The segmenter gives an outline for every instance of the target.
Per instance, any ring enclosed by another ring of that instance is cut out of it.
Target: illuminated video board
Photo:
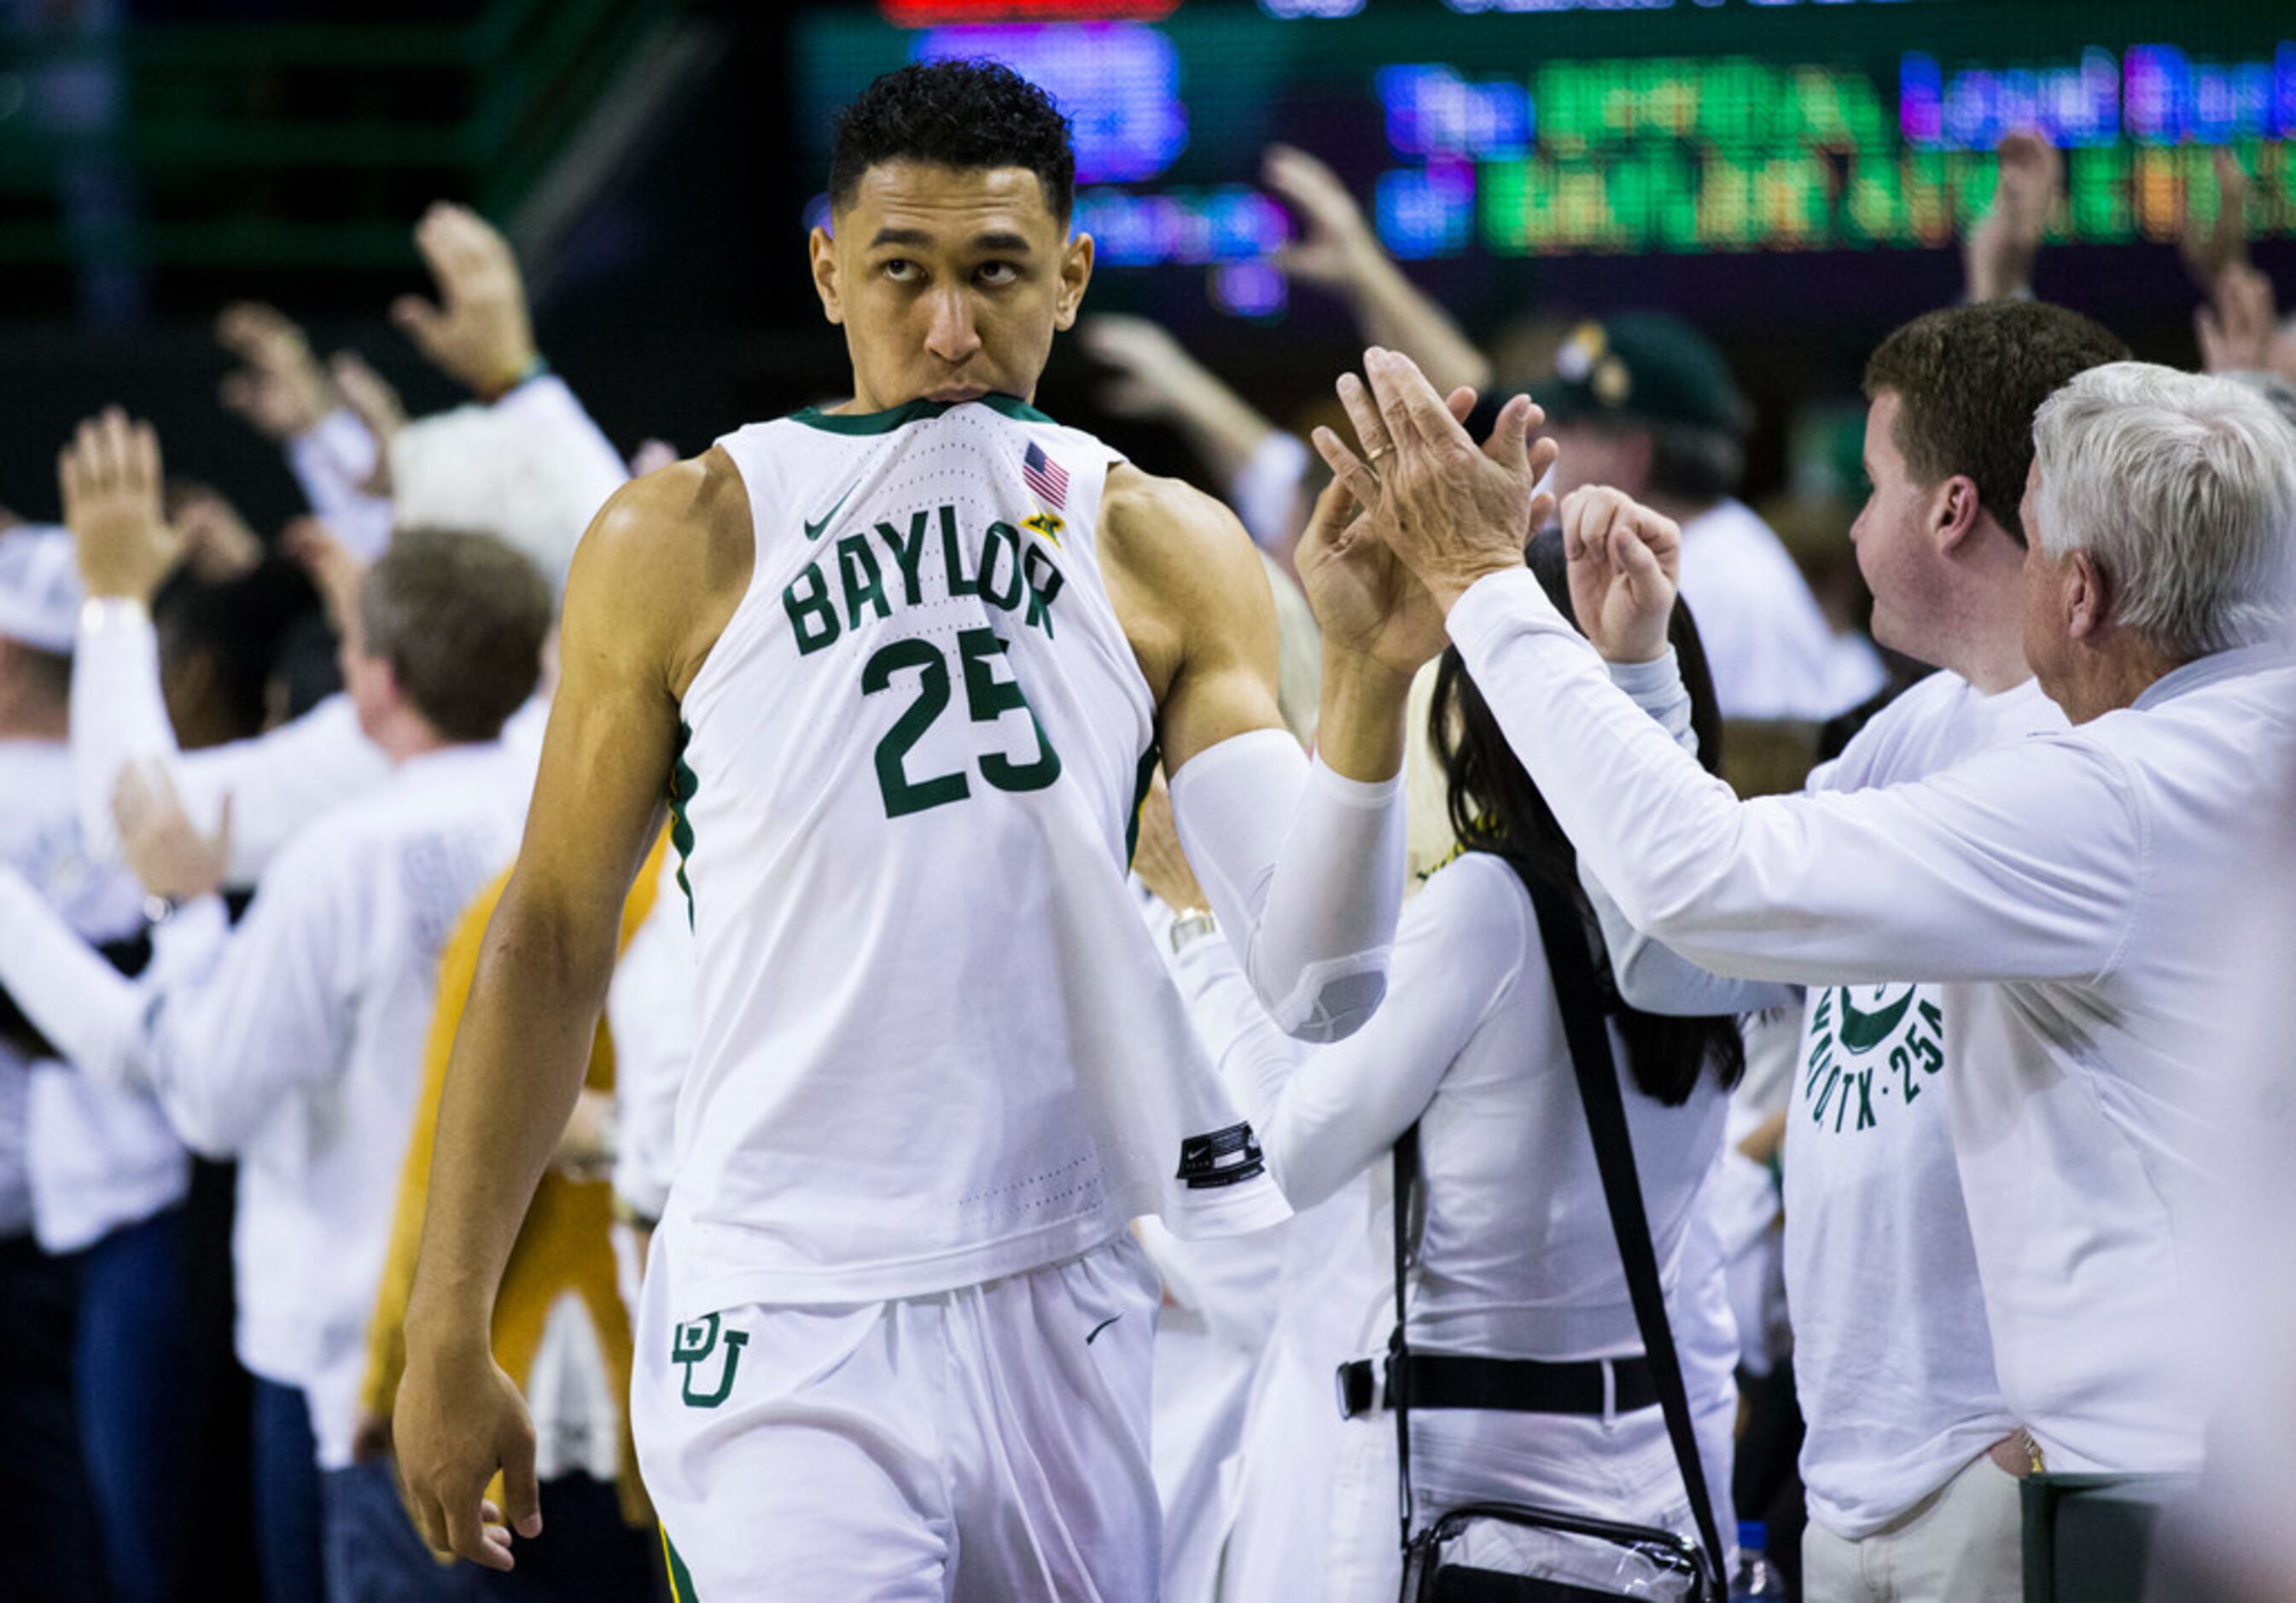
[[[987,55],[1006,60],[1052,91],[1075,119],[1079,164],[1078,224],[1097,236],[1103,265],[1237,264],[1227,284],[1234,310],[1267,309],[1281,281],[1250,267],[1291,233],[1288,213],[1255,184],[1264,145],[1287,139],[1329,159],[1374,213],[1381,237],[1399,258],[1923,248],[1948,244],[1990,201],[1996,142],[2013,128],[2038,127],[2065,151],[2068,193],[2052,237],[2089,244],[2169,240],[2218,204],[2213,152],[2228,147],[2250,176],[2249,226],[2260,236],[2296,235],[2296,5],[2004,0],[1272,0],[1117,7],[1104,20],[1017,23],[949,21],[985,11],[957,0],[889,0],[885,14],[816,12],[799,26],[795,82],[823,164],[830,112],[875,74],[908,59]]]

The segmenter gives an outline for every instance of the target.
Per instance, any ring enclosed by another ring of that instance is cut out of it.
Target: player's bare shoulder
[[[1109,471],[1100,509],[1100,549],[1111,603],[1160,704],[1183,662],[1201,649],[1206,636],[1274,637],[1273,603],[1259,557],[1239,519],[1220,500],[1182,481],[1153,475],[1125,463]]]
[[[576,554],[566,594],[569,633],[579,620],[594,620],[661,664],[672,696],[682,695],[742,600],[755,563],[755,536],[747,492],[738,468],[722,448],[714,447],[699,456],[675,463],[628,482],[615,492],[594,519]]]

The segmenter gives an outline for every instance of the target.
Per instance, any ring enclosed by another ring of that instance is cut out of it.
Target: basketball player
[[[1345,498],[1327,496],[1300,564],[1325,633],[1320,756],[1311,764],[1278,722],[1274,612],[1249,539],[1225,507],[1136,469],[1028,405],[1056,330],[1070,325],[1092,271],[1093,242],[1068,229],[1073,165],[1065,123],[1043,94],[1000,66],[947,62],[882,77],[840,119],[830,179],[833,226],[810,237],[814,283],[853,360],[852,400],[745,430],[618,493],[583,541],[567,592],[562,671],[522,858],[493,924],[447,1086],[395,1431],[414,1505],[433,1542],[497,1569],[539,1525],[526,1410],[487,1351],[488,1310],[520,1219],[575,1096],[626,890],[669,796],[698,949],[698,1047],[679,1106],[676,1173],[642,1295],[633,1423],[680,1594],[707,1598],[1150,1598],[1156,1591],[1157,1514],[1145,1436],[1156,1282],[1125,1223],[1156,1210],[1182,1230],[1250,1229],[1282,1215],[1252,1137],[1220,1093],[1122,880],[1137,797],[1161,751],[1182,834],[1218,917],[1273,1015],[1295,1034],[1336,1040],[1378,1004],[1401,888],[1401,712],[1409,675],[1441,642],[1382,553],[1347,543]],[[1502,422],[1519,456],[1530,408],[1518,402]],[[507,1488],[500,1511],[480,1495],[499,1465]]]

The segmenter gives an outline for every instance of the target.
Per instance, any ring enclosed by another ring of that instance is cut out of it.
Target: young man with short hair
[[[1125,1226],[1141,1213],[1210,1233],[1264,1225],[1282,1213],[1250,1132],[1223,1097],[1123,882],[1130,822],[1160,751],[1192,858],[1262,998],[1288,1030],[1326,1040],[1349,1032],[1379,1002],[1401,888],[1401,719],[1409,675],[1438,645],[1386,553],[1344,538],[1345,497],[1327,496],[1299,563],[1324,630],[1320,754],[1311,766],[1277,715],[1274,614],[1250,542],[1226,509],[1039,414],[1028,399],[1090,279],[1093,241],[1069,230],[1073,169],[1065,121],[1041,92],[998,65],[947,62],[888,73],[840,119],[830,179],[833,225],[811,235],[814,283],[852,358],[852,401],[747,429],[619,494],[583,541],[568,590],[563,664],[524,852],[493,925],[447,1088],[396,1427],[417,1512],[435,1542],[508,1568],[510,1533],[480,1499],[499,1464],[511,1526],[535,1531],[531,1426],[486,1349],[488,1311],[519,1218],[574,1097],[625,892],[667,800],[675,810],[699,958],[699,1045],[679,1109],[677,1171],[645,1280],[633,1410],[642,1461],[685,1591],[703,1597],[1152,1597],[1158,1515],[1145,1441],[1156,1281]]]

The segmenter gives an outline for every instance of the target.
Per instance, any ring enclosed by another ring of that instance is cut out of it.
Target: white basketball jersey
[[[1035,1268],[1093,1248],[1142,1213],[1162,1212],[1185,1234],[1256,1229],[1286,1212],[1193,1032],[1124,879],[1137,807],[1153,765],[1154,703],[1096,566],[1095,521],[1112,450],[1007,397],[850,415],[806,411],[721,440],[743,478],[756,530],[750,589],[687,693],[674,804],[698,952],[698,1051],[678,1107],[677,1165],[668,1212],[679,1319],[745,1302],[855,1302],[922,1295]]]

